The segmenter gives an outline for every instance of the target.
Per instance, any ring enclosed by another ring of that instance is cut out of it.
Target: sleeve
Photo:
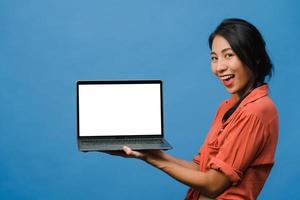
[[[220,115],[221,112],[222,114],[222,110],[224,113],[223,109],[224,111],[224,107],[227,102],[227,100],[224,101],[220,103],[222,104],[220,104],[214,117],[212,123],[211,128],[208,133],[212,131],[210,130],[214,127],[213,124],[215,124],[218,119],[219,121]],[[201,159],[200,157],[203,144],[202,145],[198,151],[198,152],[193,158],[193,162],[199,165],[200,165]],[[207,141],[207,136],[206,139]],[[206,142],[205,140],[204,143]]]
[[[247,114],[242,116],[235,122],[229,127],[226,127],[222,133],[228,135],[220,147],[218,152],[216,156],[212,158],[208,164],[208,168],[215,169],[222,172],[230,179],[233,184],[237,184],[241,179],[244,173],[249,166],[254,160],[257,156],[259,152],[265,141],[264,133],[266,129],[261,121],[253,114]]]
[[[195,157],[194,155],[193,162],[196,163],[198,165],[200,165],[200,151]]]

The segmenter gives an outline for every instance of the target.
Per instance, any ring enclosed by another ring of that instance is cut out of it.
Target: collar
[[[249,103],[256,101],[256,100],[268,95],[268,85],[266,84],[263,85],[256,88],[243,100],[239,106],[239,107],[243,107],[247,105]],[[226,102],[233,106],[238,100],[238,99],[237,95],[234,95],[227,101]]]
[[[256,88],[241,102],[240,106],[243,107],[247,105],[247,104],[255,101],[265,96],[268,96],[268,85],[266,84],[263,85]]]

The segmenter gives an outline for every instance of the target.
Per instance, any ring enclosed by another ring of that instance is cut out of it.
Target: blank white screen
[[[157,135],[161,134],[161,112],[160,89],[160,84],[150,84],[145,83],[141,84],[111,84],[85,85],[79,85],[79,136],[104,136],[127,135]]]

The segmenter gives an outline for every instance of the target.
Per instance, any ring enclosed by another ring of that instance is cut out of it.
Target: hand
[[[140,159],[144,160],[146,158],[147,152],[148,151],[137,151],[133,150],[129,147],[128,146],[124,146],[123,149],[124,152],[127,157]]]
[[[116,156],[119,156],[127,158],[136,158],[141,159],[145,157],[144,153],[141,151],[135,151],[130,148],[131,147],[125,146],[124,145],[123,150],[111,151],[101,151],[101,152]]]
[[[137,151],[133,150],[129,147],[128,146],[124,146],[123,148],[123,152],[122,150],[118,151],[104,151],[104,153],[107,153],[111,155],[124,157],[127,158],[135,158],[143,160],[148,162],[152,160],[157,160],[162,158],[163,154],[163,152],[159,150],[145,150]]]
[[[115,156],[126,157],[124,158],[128,157],[124,151],[122,150],[113,150],[111,151],[99,151],[99,152]]]

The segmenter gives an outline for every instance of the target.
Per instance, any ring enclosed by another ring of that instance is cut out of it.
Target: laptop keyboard
[[[104,139],[93,139],[89,140],[84,140],[81,142],[85,143],[85,142],[90,144],[94,143],[101,144],[152,144],[154,143],[161,144],[163,143],[162,139],[124,139],[120,140]]]

